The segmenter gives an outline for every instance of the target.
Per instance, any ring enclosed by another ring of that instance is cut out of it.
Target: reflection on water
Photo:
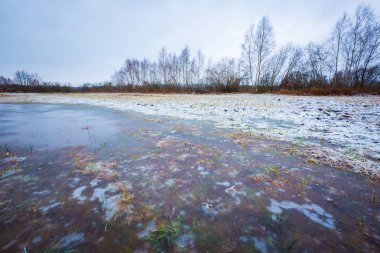
[[[296,157],[294,150],[301,148],[290,144],[263,139],[253,133],[241,133],[217,130],[206,123],[147,117],[131,113],[122,113],[82,106],[42,105],[0,105],[0,134],[1,138],[0,169],[0,252],[44,252],[57,252],[74,249],[84,252],[146,252],[157,251],[180,252],[282,252],[286,251],[335,252],[379,252],[380,228],[379,182],[372,178],[334,169],[328,166],[309,162],[308,157]]]

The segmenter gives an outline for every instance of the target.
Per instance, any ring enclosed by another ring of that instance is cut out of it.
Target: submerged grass
[[[229,136],[233,141],[233,143],[240,145],[244,147],[248,147],[250,139],[253,137],[256,138],[257,136],[253,133],[251,131],[245,132],[241,131],[237,131],[230,134]]]
[[[49,242],[49,245],[43,250],[39,252],[44,253],[75,253],[80,251],[73,249],[62,249],[60,245],[57,241],[53,240]],[[25,246],[21,252],[24,253],[29,253],[29,252],[26,247]],[[35,251],[30,251],[30,252],[34,252]]]
[[[264,169],[265,174],[272,174],[277,177],[278,176],[280,175],[280,170],[279,166],[275,165],[271,165],[273,166],[266,166]]]
[[[57,249],[53,249],[53,250],[48,249],[42,252],[45,253],[76,253],[80,251],[73,249],[61,249],[58,247]]]
[[[169,247],[173,246],[175,242],[175,240],[178,236],[182,228],[182,221],[180,217],[178,217],[174,220],[170,220],[169,222],[164,222],[160,224],[159,224],[158,228],[149,235],[146,239],[151,242],[162,246]]]
[[[125,204],[126,204],[130,203],[132,199],[132,195],[126,186],[122,183],[118,183],[117,185],[121,195],[121,202]]]

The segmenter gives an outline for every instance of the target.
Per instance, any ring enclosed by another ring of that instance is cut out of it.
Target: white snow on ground
[[[251,131],[275,139],[289,141],[304,145],[311,149],[310,154],[333,164],[342,163],[349,165],[356,171],[380,174],[380,96],[326,97],[295,96],[275,95],[257,95],[243,94],[221,95],[135,94],[0,94],[0,103],[52,103],[75,104],[87,104],[125,111],[134,111],[149,115],[164,116],[186,119],[206,120],[214,123],[217,127]]]

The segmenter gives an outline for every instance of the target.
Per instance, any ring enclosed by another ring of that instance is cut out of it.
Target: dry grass
[[[239,85],[235,90],[226,89],[226,85],[192,85],[184,86],[173,84],[168,85],[154,84],[135,85],[115,86],[107,85],[88,87],[75,87],[52,85],[41,85],[31,86],[13,85],[0,85],[0,92],[15,92],[28,93],[32,92],[45,93],[126,93],[149,94],[215,94],[238,93],[258,94],[263,93],[268,93],[292,95],[317,95],[321,96],[334,95],[344,95],[369,94],[380,95],[380,86],[377,84],[371,87],[354,87],[342,86],[320,85],[296,89],[276,86],[263,86]]]
[[[380,87],[375,87],[371,88],[365,87],[366,88],[344,87],[321,86],[316,86],[312,87],[303,89],[281,89],[278,91],[274,92],[275,94],[288,95],[307,95],[314,96],[312,95],[321,96],[327,96],[331,95],[336,96],[348,96],[361,94],[365,94],[380,95]]]

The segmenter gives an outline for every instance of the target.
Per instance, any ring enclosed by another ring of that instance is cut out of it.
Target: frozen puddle
[[[285,210],[293,209],[303,214],[309,218],[313,221],[327,228],[332,229],[336,229],[335,225],[335,221],[332,215],[328,213],[321,207],[315,204],[299,204],[289,201],[281,201],[279,202],[275,200],[271,199],[270,201],[271,203],[267,210],[275,214],[281,214]]]
[[[73,196],[73,198],[78,200],[79,202],[80,203],[84,203],[82,202],[86,201],[87,197],[83,196],[82,197],[82,193],[86,188],[87,190],[87,186],[81,186],[77,188],[73,191],[72,198]]]
[[[70,251],[102,253],[110,252],[287,252],[290,247],[292,252],[378,252],[380,233],[380,191],[378,178],[351,172],[347,169],[338,170],[303,153],[306,146],[265,138],[258,133],[222,129],[195,119],[183,120],[116,111],[83,105],[0,105],[0,113],[5,120],[0,122],[0,132],[4,131],[0,143],[0,222],[7,230],[0,230],[0,249],[7,252],[47,252],[53,247],[58,252]],[[257,125],[261,130],[274,124],[290,132],[300,125],[285,124],[286,119],[271,120],[272,114],[258,120]],[[238,122],[238,116],[254,109],[245,106],[246,110],[219,108],[219,113]],[[248,118],[256,118],[252,113]]]
[[[102,210],[104,210],[106,220],[110,220],[117,211],[117,204],[120,198],[120,194],[116,194],[118,191],[116,184],[112,183],[103,188],[95,186],[100,182],[98,179],[95,179],[90,182],[91,187],[97,187],[92,190],[92,196],[89,198],[83,195],[83,191],[89,188],[86,186],[80,186],[74,190],[72,195],[74,199],[78,200],[79,203],[85,203],[87,200],[92,201],[96,201],[101,204]]]
[[[106,220],[110,220],[116,212],[117,210],[117,204],[120,198],[119,194],[114,195],[116,194],[114,193],[118,191],[115,184],[109,184],[104,188],[95,188],[93,192],[93,194],[90,199],[90,201],[97,201],[102,204],[102,208],[105,212],[105,216]]]

